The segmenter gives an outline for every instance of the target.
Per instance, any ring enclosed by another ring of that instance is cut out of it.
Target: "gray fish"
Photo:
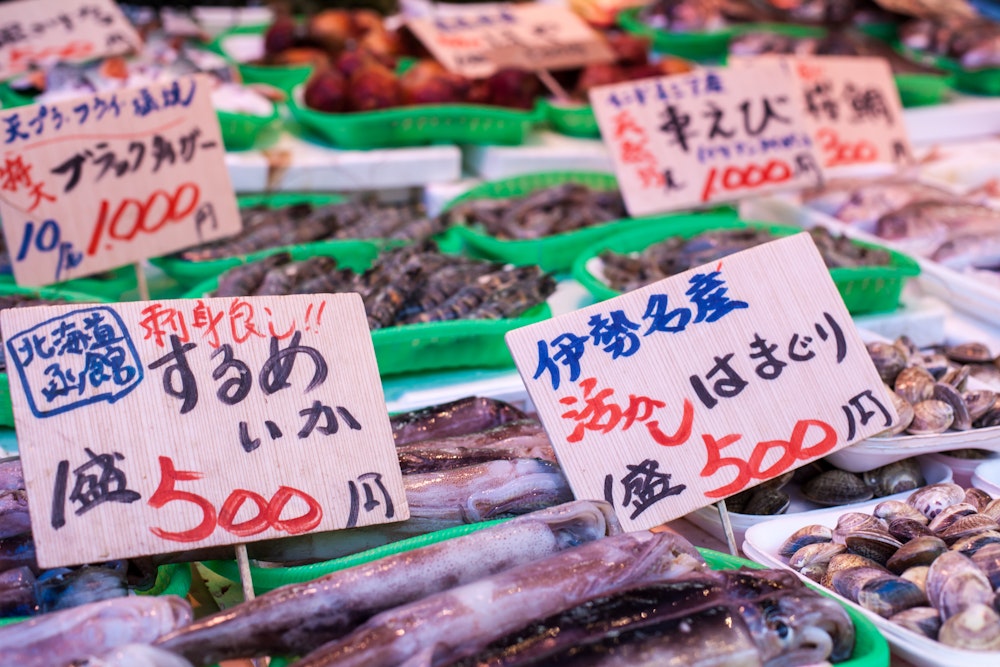
[[[428,596],[377,615],[346,636],[323,646],[293,665],[299,667],[379,665],[389,667],[402,664],[433,664],[434,653],[444,655],[473,653],[535,619],[547,617],[599,597],[641,585],[675,580],[691,573],[705,571],[705,563],[689,543],[673,533],[640,531],[606,538],[455,588]]]
[[[553,448],[541,424],[532,420],[523,420],[502,425],[470,435],[461,435],[397,446],[396,451],[404,475],[448,469],[495,460],[507,460],[517,458],[533,458],[556,462]]]
[[[88,658],[131,643],[151,643],[161,636],[189,623],[192,618],[191,606],[184,600],[175,596],[154,597],[150,596],[135,596],[97,602],[32,618],[13,625],[0,627],[0,652],[5,664],[21,667],[50,667]]]
[[[978,267],[990,267],[1000,265],[1000,228],[991,233],[985,232],[953,235],[936,249],[931,256],[932,260],[957,271]]]
[[[451,402],[412,411],[389,417],[394,438],[397,446],[419,441],[473,433],[511,422],[526,419],[526,414],[505,402],[494,399],[479,397],[467,397]]]
[[[182,655],[199,665],[226,659],[275,653],[302,654],[341,636],[378,612],[533,561],[570,547],[621,532],[610,508],[605,504],[577,501],[524,516],[462,537],[391,556],[303,583],[282,587],[243,604],[201,619],[159,640],[157,645]]]

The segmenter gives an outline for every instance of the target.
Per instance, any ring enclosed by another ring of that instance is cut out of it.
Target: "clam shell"
[[[955,364],[943,354],[936,352],[926,352],[911,357],[911,364],[923,367],[936,379],[942,377]]]
[[[827,565],[833,557],[846,551],[846,547],[843,545],[835,544],[831,542],[821,542],[804,546],[798,550],[789,558],[788,565],[793,569],[800,571],[807,566],[812,565]]]
[[[966,382],[970,374],[970,366],[966,365],[961,365],[950,369],[943,374],[939,380],[939,382],[947,385],[959,391],[964,390]]]
[[[926,484],[920,465],[915,459],[904,459],[861,474],[865,484],[871,487],[876,497],[886,496],[913,490]]]
[[[926,581],[929,570],[929,566],[925,565],[912,567],[904,571],[900,576],[902,578],[910,581],[926,592]]]
[[[1000,408],[996,404],[974,422],[974,426],[978,428],[986,428],[1000,425]]]
[[[884,573],[889,573],[887,569],[877,563],[866,558],[850,552],[845,552],[832,557],[827,565],[827,569],[821,581],[822,585],[828,588],[833,589],[832,577],[839,572],[852,569],[861,568],[879,570]]]
[[[832,589],[846,598],[854,602],[858,602],[858,596],[865,585],[870,582],[878,579],[891,576],[883,568],[855,567],[829,573]]]
[[[955,542],[950,547],[951,551],[959,552],[968,556],[973,555],[981,549],[990,544],[1000,543],[1000,532],[996,531],[985,531],[962,538]]]
[[[990,501],[980,512],[996,520],[1000,521],[1000,498]]]
[[[1000,530],[1000,525],[993,519],[985,515],[976,513],[965,516],[960,518],[944,529],[938,532],[938,536],[946,542],[950,544],[954,543],[964,538],[987,532],[994,532]]]
[[[787,538],[779,550],[779,553],[782,557],[789,558],[800,549],[807,545],[816,543],[829,542],[832,540],[832,530],[828,527],[816,524],[812,524],[800,528]]]
[[[889,435],[897,435],[903,432],[908,428],[914,417],[914,413],[912,404],[897,393],[890,387],[886,385],[886,389],[896,411],[898,419],[889,429]]]
[[[937,558],[930,566],[926,583],[928,599],[945,620],[974,604],[980,603],[987,604],[991,603],[993,598],[993,590],[987,577],[969,557],[954,551],[948,551]]]
[[[952,483],[940,483],[927,486],[916,491],[907,498],[906,502],[918,510],[929,519],[935,518],[944,508],[963,501],[965,496],[965,490],[959,485]]]
[[[889,620],[903,627],[932,639],[937,639],[941,624],[941,619],[936,609],[925,606],[910,608],[891,616]]]
[[[876,369],[883,381],[890,385],[896,377],[907,365],[907,357],[900,348],[893,344],[882,342],[872,342],[865,345]]]
[[[901,371],[894,380],[893,389],[905,400],[914,405],[922,401],[930,399],[933,394],[933,387],[935,383],[935,377],[922,366],[909,366]]]
[[[924,515],[911,505],[903,501],[895,500],[887,500],[876,505],[872,512],[874,516],[882,519],[890,523],[890,529],[892,520],[903,518],[912,519],[926,525],[929,520]]]
[[[835,469],[820,474],[803,485],[801,489],[803,495],[812,502],[823,505],[832,506],[864,501],[873,498],[873,492],[857,474]]]
[[[908,361],[912,357],[916,356],[919,352],[919,349],[912,339],[905,335],[901,335],[892,343]]]
[[[927,519],[921,515],[925,523],[909,518],[900,518],[890,521],[888,529],[890,534],[897,539],[904,543],[916,538],[923,536],[935,536],[933,532],[927,527],[926,523]]]
[[[988,389],[977,389],[963,392],[962,396],[973,422],[977,421],[987,413],[996,403],[997,393]]]
[[[987,362],[992,361],[993,357],[989,349],[985,344],[978,342],[966,342],[946,348],[945,355],[951,360],[962,364]]]
[[[934,388],[933,399],[947,403],[952,409],[952,417],[951,428],[960,431],[968,430],[972,428],[972,420],[970,413],[961,393],[954,387],[949,384],[939,382],[935,384]]]
[[[992,543],[984,546],[970,556],[971,559],[987,577],[995,590],[1000,588],[1000,543]]]
[[[886,531],[873,531],[864,530],[853,532],[845,537],[846,548],[851,552],[874,561],[881,565],[885,565],[888,561],[903,544],[892,536]]]
[[[864,584],[858,593],[857,602],[863,607],[883,617],[887,618],[907,609],[927,605],[927,598],[923,590],[911,582],[895,576],[884,575],[873,579]]]
[[[782,514],[787,510],[790,504],[790,498],[788,494],[777,488],[766,487],[755,489],[741,511],[743,514],[763,516]]]
[[[956,648],[980,651],[993,651],[1000,650],[1000,617],[995,610],[985,604],[972,604],[963,611],[949,618],[943,623],[938,635],[938,640],[943,644]]]
[[[951,426],[955,417],[954,411],[950,403],[935,399],[927,399],[914,404],[914,417],[906,431],[913,435],[922,435],[942,433],[948,430]]]
[[[963,497],[963,502],[956,503],[945,508],[930,522],[928,527],[935,533],[945,529],[957,520],[962,517],[977,513],[977,508],[971,504],[965,503]]]
[[[948,550],[947,545],[943,539],[929,536],[915,538],[904,544],[887,560],[886,565],[890,571],[899,574],[915,566],[929,565],[939,556]]]
[[[836,527],[832,532],[832,541],[839,544],[846,544],[845,539],[847,535],[858,530],[881,531],[887,531],[888,528],[885,522],[880,519],[868,514],[860,512],[846,512],[840,516]]]
[[[976,508],[978,512],[982,512],[992,501],[990,494],[983,490],[975,487],[971,487],[966,490],[965,502]],[[995,519],[998,517],[991,517]]]

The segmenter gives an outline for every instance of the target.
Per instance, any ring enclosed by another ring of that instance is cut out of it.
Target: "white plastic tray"
[[[1000,497],[1000,459],[995,459],[984,462],[977,467],[972,477],[972,485],[985,491],[996,497]]]
[[[1000,664],[1000,652],[977,652],[951,648],[890,622],[829,590],[827,592],[847,605],[851,605],[872,620],[888,641],[892,651],[916,665],[923,667],[974,667]],[[821,524],[831,528],[835,527],[839,516],[846,511],[842,507],[830,510],[782,517],[753,526],[747,531],[743,549],[748,558],[768,566],[790,569],[778,553],[785,539],[796,530],[810,524]],[[848,511],[870,512],[880,500],[853,507]]]
[[[790,504],[786,513],[779,515],[752,515],[729,512],[730,518],[737,544],[743,543],[746,531],[751,527],[772,520],[778,517],[795,516],[800,517],[829,512],[830,508],[820,506],[806,499],[798,486],[790,485],[783,490],[789,494]],[[686,516],[689,521],[720,540],[725,541],[725,535],[716,506],[712,505],[700,509]],[[927,484],[939,483],[952,481],[952,471],[946,464],[921,458],[919,462]],[[895,499],[903,500],[910,495],[911,491],[901,493],[879,498],[879,501]],[[843,505],[836,508],[841,511],[848,511],[855,506],[868,505],[871,501]]]

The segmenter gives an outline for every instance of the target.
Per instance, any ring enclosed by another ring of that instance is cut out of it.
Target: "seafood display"
[[[661,30],[673,32],[708,31],[717,30],[723,27],[725,23],[722,12],[721,2],[714,0],[654,0],[643,8],[639,15],[641,20],[650,27]]]
[[[478,199],[462,202],[449,209],[444,215],[452,224],[483,228],[489,234],[498,238],[519,240],[536,239],[554,234],[567,232],[628,217],[620,191],[596,190],[577,183],[565,183],[557,186],[542,189],[522,197],[510,198]]]
[[[422,241],[444,231],[446,222],[442,218],[426,216],[419,206],[393,206],[353,201],[320,205],[315,205],[305,202],[283,207],[253,206],[240,209],[243,230],[235,236],[181,251],[174,256],[187,261],[202,261],[246,255],[271,248],[296,245],[325,240],[380,239],[395,241]]]
[[[963,431],[1000,425],[1000,407],[996,403],[1000,388],[1000,371],[989,348],[984,343],[974,342],[918,348],[905,336],[893,342],[874,342],[866,344],[868,351],[893,400],[899,420],[886,435],[910,434],[917,435],[942,433],[950,430]],[[978,388],[967,385],[970,377],[980,381]]]
[[[923,19],[910,22],[900,27],[900,39],[905,46],[917,52],[947,57],[957,60],[964,69],[976,70],[1000,67],[1000,24],[994,22],[981,20],[955,20],[947,21]]]
[[[835,526],[811,525],[796,530],[781,546],[780,555],[792,569],[902,627],[952,647],[982,651],[1000,651],[1000,618],[993,606],[1000,577],[1000,525],[1000,503],[981,490],[948,483],[928,486],[913,492],[905,501],[888,500],[875,506],[871,514],[851,511],[840,516]]]
[[[357,292],[362,296],[371,330],[392,326],[463,319],[502,319],[515,317],[544,302],[556,287],[554,279],[536,266],[505,266],[480,260],[440,253],[432,243],[410,245],[384,252],[367,271],[359,274],[346,269],[338,269],[332,257],[319,256],[296,262],[286,253],[275,254],[259,261],[237,266],[220,276],[213,296],[274,295],[337,292]]]
[[[788,510],[791,500],[789,483],[794,485],[796,494],[816,507],[833,506],[864,502],[873,498],[892,495],[919,488],[926,483],[919,463],[914,459],[907,459],[886,465],[861,474],[841,470],[821,459],[802,467],[795,471],[765,482],[726,499],[727,508],[732,512],[751,515],[772,515],[781,514]]]
[[[307,583],[284,586],[237,607],[206,617],[161,638],[156,644],[200,665],[210,665],[220,660],[278,653],[301,655],[343,636],[381,611],[540,559],[560,551],[622,532],[610,508],[602,503],[576,501],[524,516],[471,534],[381,559],[371,563],[333,573]]]
[[[511,405],[502,401],[481,397],[467,397],[451,402],[410,411],[390,417],[390,422],[396,446],[400,446],[432,439],[466,435],[528,418],[525,413]],[[0,488],[3,483],[0,475]]]
[[[726,256],[780,238],[764,228],[746,227],[708,231],[688,238],[675,236],[650,246],[638,254],[622,254],[606,250],[600,254],[604,281],[617,291],[629,291],[709,262],[713,262]],[[891,256],[885,250],[860,245],[843,236],[835,236],[821,227],[809,230],[828,268],[888,265]]]

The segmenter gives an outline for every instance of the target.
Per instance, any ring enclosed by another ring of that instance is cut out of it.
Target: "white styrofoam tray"
[[[951,648],[895,624],[863,608],[832,591],[827,592],[847,605],[852,606],[870,619],[888,641],[893,652],[920,667],[967,667],[1000,664],[1000,652],[980,652]],[[767,522],[756,524],[747,530],[743,550],[747,557],[764,565],[791,570],[778,552],[783,542],[796,530],[810,524],[818,524],[834,528],[840,515],[846,512],[842,507],[826,511],[780,517]],[[871,512],[880,500],[853,507],[849,511]],[[804,581],[808,581],[805,577],[799,576]]]
[[[1000,459],[994,459],[982,463],[978,466],[972,476],[972,485],[985,491],[996,497],[1000,497]]]

